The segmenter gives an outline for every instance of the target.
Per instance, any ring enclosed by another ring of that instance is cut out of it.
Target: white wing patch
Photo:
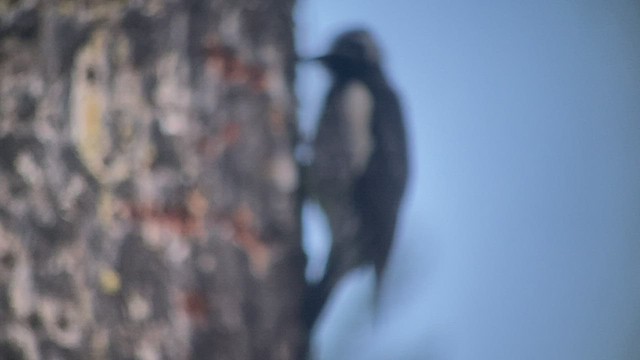
[[[373,99],[371,94],[367,87],[360,81],[352,81],[345,87],[342,106],[345,117],[348,121],[347,131],[349,131],[349,136],[347,137],[351,142],[351,164],[353,171],[357,174],[361,174],[365,169],[374,146],[374,143],[371,128],[371,117],[373,109]]]

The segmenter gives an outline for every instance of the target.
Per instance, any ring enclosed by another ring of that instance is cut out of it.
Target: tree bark
[[[300,243],[298,181],[293,152],[295,139],[294,96],[292,91],[294,58],[292,14],[293,0],[251,0],[29,1],[0,1],[0,318],[0,359],[297,359],[308,341],[299,317],[304,285],[304,257]]]

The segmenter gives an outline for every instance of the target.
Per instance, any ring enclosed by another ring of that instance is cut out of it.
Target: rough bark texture
[[[296,167],[292,155],[294,127],[292,12],[293,0],[243,0],[35,1],[0,1],[0,359],[296,359],[307,341],[299,319],[304,263],[300,242]]]

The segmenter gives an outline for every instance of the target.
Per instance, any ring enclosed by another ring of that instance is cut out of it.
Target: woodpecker
[[[376,289],[378,289],[394,237],[398,212],[404,191],[408,172],[406,138],[401,108],[397,95],[388,82],[381,66],[379,49],[370,33],[363,29],[355,29],[338,36],[328,54],[312,59],[321,63],[333,77],[313,143],[313,159],[308,170],[308,186],[327,216],[331,230],[332,244],[324,276],[318,283],[312,284],[308,288],[305,311],[307,326],[311,329],[336,283],[350,270],[363,265],[373,264],[376,276]]]

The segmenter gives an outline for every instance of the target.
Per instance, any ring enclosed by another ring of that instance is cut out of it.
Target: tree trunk
[[[244,0],[36,1],[0,1],[0,328],[0,359],[295,359],[308,342],[299,317],[304,280],[304,259],[300,242],[297,168],[292,155],[295,138],[293,79],[292,0]]]

